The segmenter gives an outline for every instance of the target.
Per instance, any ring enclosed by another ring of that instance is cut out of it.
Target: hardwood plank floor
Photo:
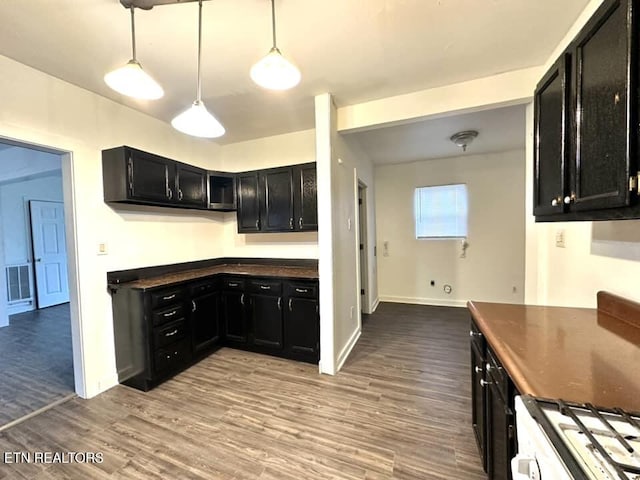
[[[146,394],[120,385],[89,401],[76,398],[0,433],[0,451],[102,452],[105,461],[100,464],[3,464],[0,457],[0,478],[69,479],[257,479],[261,480],[326,479],[435,479],[484,479],[470,424],[470,399],[468,317],[466,309],[390,304],[381,304],[376,313],[367,318],[361,338],[340,374],[333,377],[318,374],[316,366],[225,348]]]
[[[10,325],[0,329],[0,367],[2,374],[0,385],[0,426],[22,417],[69,395],[74,392],[73,364],[69,303],[10,316]]]

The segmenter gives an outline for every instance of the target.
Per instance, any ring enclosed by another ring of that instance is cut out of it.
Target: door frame
[[[84,331],[80,308],[81,298],[79,273],[78,242],[78,231],[76,211],[76,197],[74,177],[74,157],[72,151],[22,140],[0,136],[0,142],[19,147],[46,152],[60,156],[61,162],[63,199],[65,222],[65,231],[67,254],[67,265],[69,289],[70,318],[71,328],[74,378],[75,392],[83,398],[87,398],[84,349]]]
[[[368,200],[367,195],[368,187],[359,177],[357,180],[357,202],[356,206],[357,212],[357,224],[358,228],[357,233],[358,263],[359,290],[360,304],[360,313],[370,314],[370,299],[369,276],[368,253],[369,249],[368,240],[367,205]],[[360,293],[364,289],[364,296]],[[362,249],[359,248],[362,243]]]

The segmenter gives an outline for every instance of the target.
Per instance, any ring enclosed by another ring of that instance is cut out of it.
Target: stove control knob
[[[513,480],[540,480],[541,478],[539,467],[537,462],[534,456],[518,453],[511,461],[511,467]]]

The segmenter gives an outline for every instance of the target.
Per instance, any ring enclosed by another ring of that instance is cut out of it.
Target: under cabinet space
[[[208,172],[208,207],[210,210],[231,211],[236,210],[236,179],[235,174],[216,172]]]

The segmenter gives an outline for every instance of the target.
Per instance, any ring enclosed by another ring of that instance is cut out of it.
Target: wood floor
[[[120,385],[89,401],[76,398],[0,433],[0,451],[102,452],[103,464],[3,464],[0,457],[0,478],[75,479],[257,479],[261,480],[340,479],[484,479],[470,425],[470,401],[468,315],[465,309],[383,304],[365,322],[363,335],[342,371],[335,377],[318,374],[315,366],[224,348],[183,373],[146,394]]]
[[[63,398],[74,392],[73,364],[69,304],[65,304],[10,316],[10,325],[0,329],[0,413],[0,426],[1,426]]]

